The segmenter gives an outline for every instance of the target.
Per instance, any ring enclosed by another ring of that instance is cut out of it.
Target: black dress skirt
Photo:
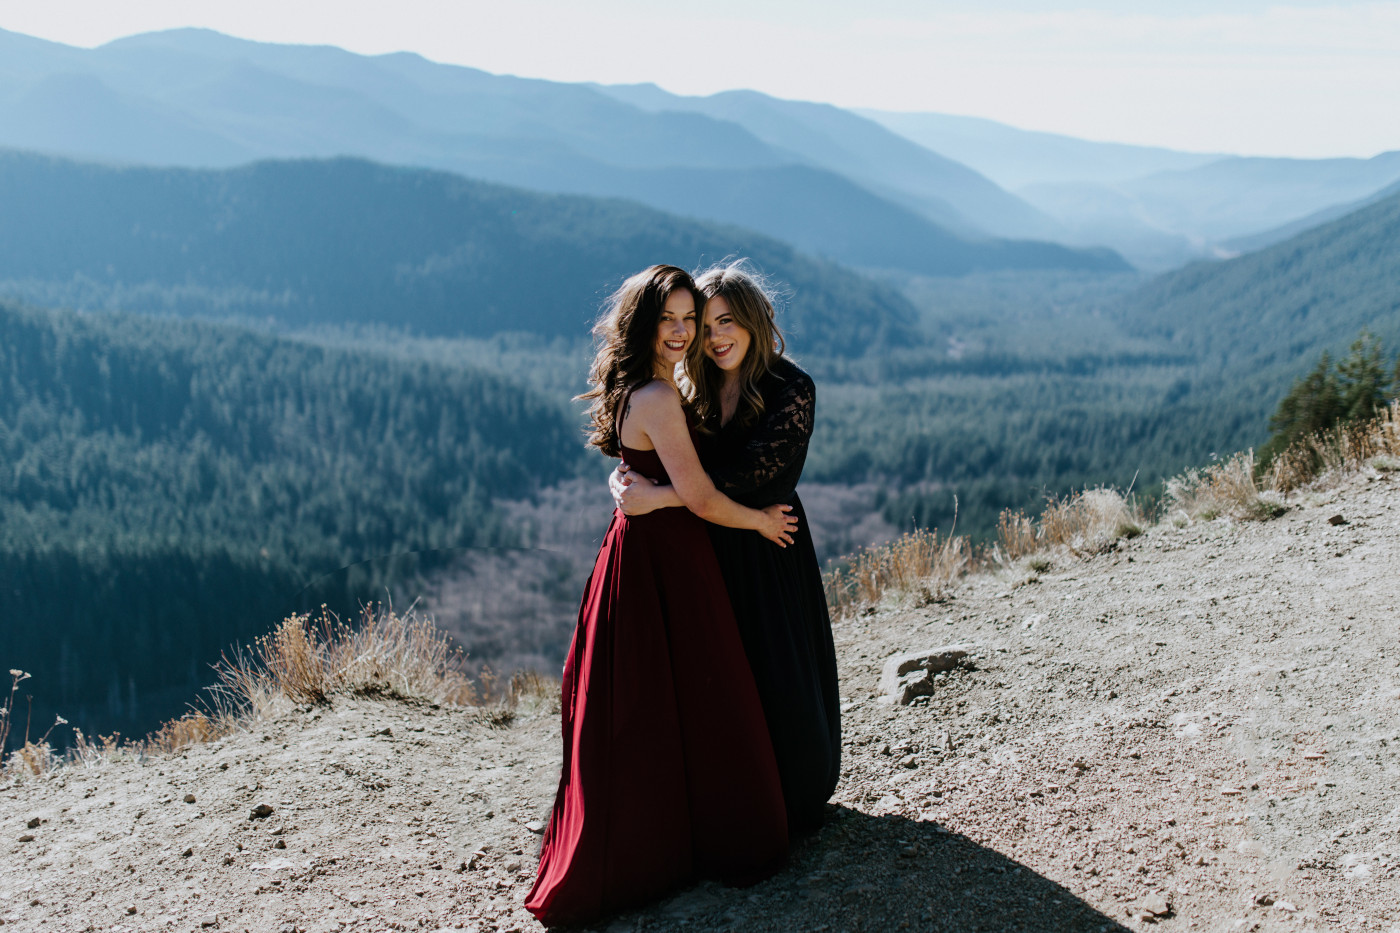
[[[814,425],[815,387],[810,377],[790,361],[780,357],[760,385],[766,409],[756,423],[745,426],[736,419],[699,440],[701,460],[718,488],[742,504],[759,509],[777,503],[791,504],[799,522],[793,544],[783,549],[754,532],[709,524],[708,528],[766,716],[785,798],[789,828],[799,832],[821,825],[825,805],[839,781],[841,744],[839,687],[830,618],[809,524],[796,492]]]

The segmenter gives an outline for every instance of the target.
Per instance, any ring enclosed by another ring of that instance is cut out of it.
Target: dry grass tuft
[[[1033,520],[1020,511],[1003,511],[998,523],[998,536],[990,555],[995,562],[1006,565],[1042,551],[1063,546],[1076,555],[1096,554],[1112,548],[1119,539],[1137,537],[1145,528],[1147,521],[1136,501],[1132,498],[1115,490],[1101,487],[1085,490],[1065,498],[1051,497],[1039,517]],[[1049,560],[1032,561],[1032,569],[1039,573],[1049,568]]]
[[[1394,400],[1372,420],[1339,425],[1327,431],[1299,440],[1275,459],[1265,477],[1265,487],[1286,495],[1305,486],[1336,479],[1369,467],[1382,472],[1391,472],[1400,467],[1400,400]]]
[[[249,652],[238,652],[217,666],[220,682],[213,688],[215,720],[264,718],[289,705],[322,704],[335,695],[371,696],[459,705],[476,705],[481,694],[461,670],[462,653],[452,648],[448,638],[428,620],[416,617],[411,610],[401,616],[390,608],[365,606],[356,625],[350,625],[324,609],[317,617],[298,613],[283,620],[272,633],[257,640]]]
[[[16,775],[41,774],[64,762],[91,764],[123,755],[140,756],[171,753],[195,744],[212,741],[295,706],[323,704],[336,695],[377,697],[435,704],[479,707],[487,720],[496,725],[508,724],[522,707],[534,709],[558,701],[559,683],[534,672],[519,673],[503,682],[486,669],[473,681],[462,671],[464,656],[429,620],[377,606],[367,606],[353,626],[324,610],[316,617],[299,613],[288,618],[246,650],[238,650],[216,667],[218,678],[203,706],[165,724],[143,740],[122,742],[119,735],[101,736],[94,742],[75,729],[75,744],[66,755],[57,755],[47,743],[49,733],[13,752],[0,771]],[[15,689],[28,675],[15,670],[10,698],[0,709],[0,737],[7,734]]]
[[[966,537],[953,535],[940,538],[937,531],[918,530],[903,535],[885,545],[863,549],[844,559],[842,566],[828,573],[824,578],[828,603],[833,616],[840,619],[877,604],[889,593],[914,597],[921,605],[944,600],[952,584],[971,566],[972,554]]]
[[[1253,451],[1249,449],[1203,469],[1192,469],[1166,482],[1164,504],[1168,514],[1184,514],[1189,519],[1209,521],[1222,516],[1243,520],[1267,520],[1283,513],[1286,509],[1282,495],[1269,475],[1260,480],[1256,479],[1258,471]]]

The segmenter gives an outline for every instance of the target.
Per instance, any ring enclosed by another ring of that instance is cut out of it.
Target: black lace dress
[[[790,829],[800,831],[821,825],[824,807],[839,780],[841,740],[837,670],[830,620],[810,527],[796,492],[813,430],[816,390],[811,377],[790,361],[780,358],[760,385],[766,411],[754,425],[743,427],[737,418],[699,441],[702,463],[718,488],[740,503],[757,509],[777,503],[791,504],[800,524],[792,545],[782,549],[753,531],[708,525],[765,713],[781,778]]]

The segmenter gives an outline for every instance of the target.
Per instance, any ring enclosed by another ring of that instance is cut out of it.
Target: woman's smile
[[[657,375],[663,378],[668,378],[674,367],[685,358],[685,353],[696,335],[697,317],[694,296],[687,290],[677,290],[667,298],[658,323],[654,350]]]
[[[752,339],[750,332],[736,321],[731,309],[723,296],[716,295],[708,300],[704,309],[705,353],[722,371],[735,371],[743,361]]]

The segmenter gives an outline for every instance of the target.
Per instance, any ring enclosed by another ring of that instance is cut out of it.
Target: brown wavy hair
[[[705,301],[717,296],[724,298],[736,323],[748,332],[751,338],[749,347],[739,369],[740,393],[739,405],[735,415],[741,426],[751,426],[762,416],[765,406],[758,384],[785,350],[785,341],[775,321],[775,311],[769,288],[760,274],[751,270],[746,259],[741,259],[711,267],[696,278],[696,284]],[[721,418],[720,392],[724,376],[717,365],[704,354],[703,308],[696,339],[686,358],[686,375],[692,403],[701,431],[712,433],[718,429]]]
[[[598,347],[588,378],[591,389],[576,398],[591,402],[588,411],[590,420],[588,442],[610,457],[620,457],[619,413],[628,392],[654,379],[654,348],[659,322],[667,300],[678,291],[689,291],[695,301],[697,316],[704,300],[690,274],[677,266],[654,265],[628,278],[608,299],[604,311],[592,329]]]

